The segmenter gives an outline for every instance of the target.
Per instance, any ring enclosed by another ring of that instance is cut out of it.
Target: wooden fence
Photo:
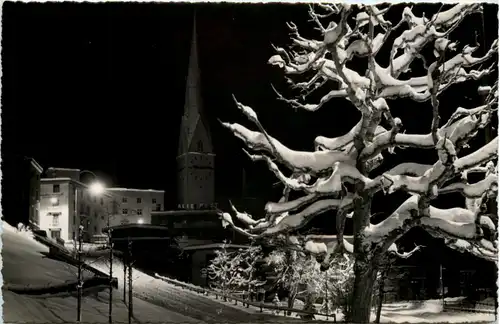
[[[495,308],[495,305],[486,303],[467,301],[468,300],[463,300],[458,302],[444,302],[443,307],[443,311],[456,311],[467,312],[480,313],[495,314],[496,317],[497,312]]]
[[[333,323],[337,323],[336,314],[334,313],[328,314],[324,313],[297,309],[267,304],[260,302],[251,301],[247,293],[240,294],[242,297],[231,294],[224,294],[223,292],[193,285],[169,278],[161,276],[155,273],[155,277],[176,286],[205,295],[213,295],[215,298],[230,302],[234,301],[235,306],[239,303],[247,308],[251,306],[258,308],[262,313],[264,309],[275,311],[278,314],[282,312],[285,317],[290,313],[296,313],[302,317],[305,315],[314,316],[316,315],[321,316],[325,316],[328,321],[330,317],[333,319]]]

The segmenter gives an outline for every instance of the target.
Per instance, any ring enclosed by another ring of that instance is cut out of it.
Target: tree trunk
[[[377,273],[377,269],[370,264],[363,264],[360,262],[356,261],[355,268],[355,275],[353,296],[352,303],[352,312],[349,321],[360,324],[370,323],[371,308],[374,284],[375,284]]]
[[[346,321],[362,324],[370,322],[371,308],[374,285],[376,280],[379,255],[375,255],[370,246],[365,240],[364,232],[366,227],[370,225],[371,206],[372,198],[364,189],[364,184],[358,181],[355,185],[357,194],[353,200],[354,206],[353,224],[354,240],[353,244],[355,261],[354,270],[354,284],[351,303],[351,310],[350,314],[344,314],[347,316]]]
[[[380,323],[380,319],[383,302],[384,296],[385,281],[387,277],[388,270],[383,270],[385,271],[382,271],[380,280],[379,284],[378,299],[378,304],[376,316],[375,323]]]

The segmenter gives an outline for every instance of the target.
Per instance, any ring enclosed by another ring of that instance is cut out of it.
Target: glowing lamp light
[[[51,205],[52,204],[57,204],[58,200],[58,198],[54,197],[50,198]]]
[[[138,221],[138,224],[143,224],[144,222],[142,218],[141,217]]]
[[[95,182],[89,186],[89,191],[90,189],[91,194],[95,195],[99,195],[103,193],[105,189],[104,188],[103,184],[99,182]]]

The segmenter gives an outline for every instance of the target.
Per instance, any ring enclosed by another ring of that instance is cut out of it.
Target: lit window
[[[52,206],[59,206],[59,199],[55,197],[52,197],[50,200]]]
[[[128,214],[128,209],[122,209],[122,214]]]
[[[60,185],[58,184],[54,184],[53,187],[53,193],[59,193],[60,191]]]

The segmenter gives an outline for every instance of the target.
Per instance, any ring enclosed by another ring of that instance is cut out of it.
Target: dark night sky
[[[194,5],[180,4],[79,4],[73,3],[43,4],[5,3],[3,7],[2,46],[2,153],[32,156],[44,167],[69,167],[99,171],[112,177],[114,186],[164,189],[175,196],[175,163],[182,110]],[[231,93],[258,112],[265,127],[276,137],[295,149],[311,149],[315,135],[338,136],[349,130],[357,120],[357,112],[345,101],[337,101],[314,114],[301,111],[295,112],[276,99],[271,84],[287,95],[286,86],[281,72],[266,63],[274,53],[271,44],[284,46],[290,43],[285,21],[295,21],[304,36],[314,35],[313,26],[308,25],[307,7],[300,5],[252,5],[219,4],[196,6],[204,103],[210,124],[217,157],[217,192],[223,196],[240,188],[241,167],[248,168],[250,182],[257,188],[275,180],[263,165],[250,164],[241,153],[242,144],[219,125],[215,119],[240,122],[252,128],[239,114],[232,101]],[[403,100],[390,104],[394,115],[401,117],[409,132],[428,132],[432,115],[430,104],[418,105]],[[478,102],[469,84],[456,86],[444,97],[451,112],[459,105],[470,107]],[[497,7],[490,6],[485,14],[487,47],[497,33]],[[459,30],[455,36],[473,42],[473,35],[470,31]],[[420,152],[408,152],[405,157],[424,159]],[[480,15],[465,21],[480,27]],[[429,15],[439,6],[426,6],[421,9]],[[473,99],[456,96],[457,90]],[[419,123],[410,123],[418,118]]]

